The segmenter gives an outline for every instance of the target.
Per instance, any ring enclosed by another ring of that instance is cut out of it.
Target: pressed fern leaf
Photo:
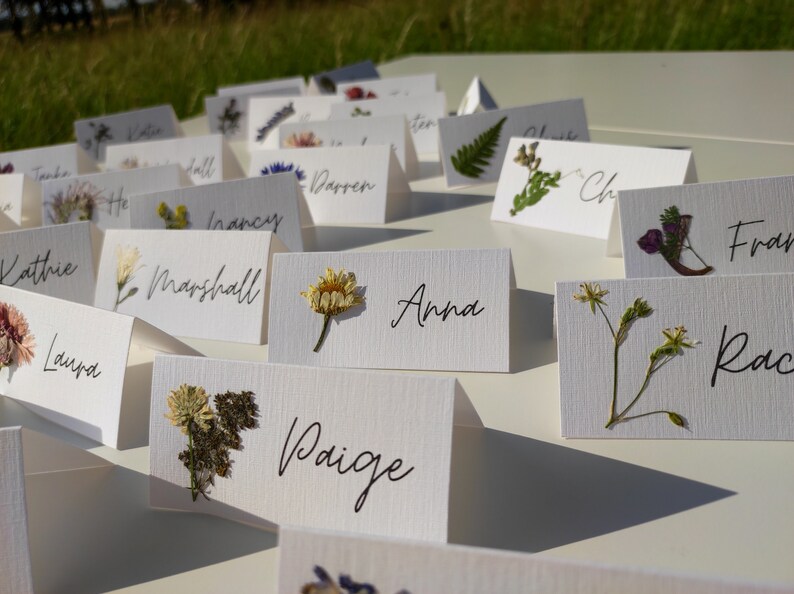
[[[480,134],[472,143],[461,146],[451,158],[453,168],[462,175],[473,178],[479,178],[484,172],[483,168],[488,166],[498,143],[502,128],[507,118],[503,117],[497,124]]]

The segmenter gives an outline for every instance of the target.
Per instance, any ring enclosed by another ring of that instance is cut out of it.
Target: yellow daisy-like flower
[[[323,342],[327,327],[331,317],[342,313],[355,306],[364,303],[364,297],[358,294],[355,274],[342,269],[337,273],[331,268],[327,268],[325,275],[318,278],[317,286],[310,285],[308,291],[300,293],[308,302],[312,310],[324,316],[324,322],[320,337],[313,351],[318,352]]]
[[[197,386],[190,386],[183,383],[178,389],[172,390],[169,394],[167,401],[170,412],[165,415],[174,426],[180,427],[183,434],[187,435],[191,422],[204,431],[209,428],[209,421],[213,418],[213,413],[208,404],[208,396],[204,388]]]

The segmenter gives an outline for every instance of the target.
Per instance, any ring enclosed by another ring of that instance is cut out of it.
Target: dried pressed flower
[[[373,92],[369,90],[365,91],[362,87],[358,86],[354,86],[349,88],[344,91],[347,100],[353,100],[374,99],[378,96]]]
[[[599,283],[584,283],[580,284],[581,293],[575,293],[573,296],[574,300],[584,303],[589,303],[592,314],[595,313],[595,309],[596,305],[606,305],[602,298],[610,292],[607,290],[602,290]]]
[[[262,176],[273,174],[289,172],[294,172],[299,182],[304,181],[305,179],[305,171],[293,163],[288,164],[282,161],[283,162],[274,162],[262,168],[260,172]]]
[[[160,202],[157,208],[157,215],[164,220],[167,230],[177,230],[186,228],[189,224],[187,207],[181,204],[176,206],[172,212],[171,208],[164,202]]]
[[[14,168],[13,164],[10,162],[6,164],[1,166],[0,167],[0,174],[7,174],[12,173],[14,172]]]
[[[318,581],[305,584],[301,587],[300,594],[378,594],[378,590],[373,584],[355,581],[349,574],[340,574],[338,583],[334,581],[330,574],[321,566],[315,564],[313,571]],[[398,594],[409,594],[411,593],[404,589],[396,593]]]
[[[313,132],[309,131],[308,132],[294,133],[287,137],[284,142],[284,147],[295,148],[318,147],[323,145],[322,140],[316,136]]]
[[[179,388],[171,391],[167,399],[167,404],[171,412],[164,416],[169,419],[174,426],[180,427],[181,432],[186,435],[193,426],[200,429],[209,429],[209,422],[213,417],[213,413],[208,404],[208,395],[202,387],[192,386],[183,383]]]
[[[24,315],[14,306],[0,301],[0,369],[15,364],[19,366],[31,363],[34,356],[35,338],[30,332],[28,323]]]
[[[55,194],[50,202],[46,203],[49,211],[48,216],[53,224],[64,224],[70,222],[73,214],[78,213],[78,221],[92,221],[94,208],[105,201],[101,189],[88,182],[79,182],[69,186],[66,191],[60,191]]]
[[[141,258],[140,252],[137,247],[131,246],[122,246],[120,245],[116,247],[117,270],[117,297],[113,312],[116,311],[119,305],[129,298],[135,295],[138,291],[137,287],[131,288],[123,298],[122,293],[125,286],[132,281],[136,272],[143,266],[138,264]]]
[[[124,170],[135,169],[142,167],[145,167],[149,164],[145,163],[140,163],[138,157],[127,157],[120,163],[119,168]]]
[[[700,276],[708,274],[713,271],[713,267],[707,264],[694,249],[689,238],[689,232],[693,219],[693,215],[681,214],[677,206],[673,205],[665,209],[659,218],[662,229],[649,229],[636,243],[641,250],[650,255],[659,253],[670,266],[679,274],[683,276]],[[693,269],[685,265],[681,260],[683,251],[690,251],[703,264],[703,268]]]
[[[349,273],[342,269],[337,273],[330,266],[326,271],[325,276],[319,276],[317,286],[309,285],[308,291],[300,293],[308,302],[312,310],[323,315],[324,319],[322,331],[313,352],[318,352],[323,342],[327,327],[331,317],[341,314],[351,308],[364,302],[364,297],[358,293],[355,274],[351,272]]]

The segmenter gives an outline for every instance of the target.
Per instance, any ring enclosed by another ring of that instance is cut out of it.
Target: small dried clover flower
[[[609,292],[608,290],[602,290],[599,283],[582,283],[580,285],[581,293],[574,293],[573,299],[582,303],[589,303],[592,314],[595,313],[595,309],[596,305],[600,305],[607,306],[603,299]]]
[[[34,356],[35,338],[30,332],[28,323],[24,315],[15,306],[0,302],[0,369],[16,364],[20,366],[31,363]]]
[[[300,293],[308,302],[312,310],[324,316],[324,322],[320,337],[313,351],[318,352],[323,342],[328,323],[331,317],[341,314],[351,308],[364,302],[364,297],[358,294],[358,288],[355,274],[341,269],[338,274],[330,266],[326,271],[325,276],[319,276],[317,286],[310,285],[308,291]]]
[[[180,427],[182,433],[188,435],[191,424],[202,430],[209,430],[209,422],[213,417],[213,413],[208,404],[208,396],[204,388],[197,386],[190,386],[183,383],[180,387],[170,392],[166,402],[171,412],[164,415],[175,426]]]

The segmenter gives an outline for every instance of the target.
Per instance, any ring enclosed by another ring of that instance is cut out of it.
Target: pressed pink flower
[[[9,366],[15,363],[20,366],[31,363],[34,356],[35,338],[30,332],[28,323],[24,315],[15,306],[0,302],[0,368]]]
[[[315,147],[322,146],[322,140],[317,137],[313,132],[302,132],[298,134],[293,134],[286,138],[283,145],[290,148]]]

